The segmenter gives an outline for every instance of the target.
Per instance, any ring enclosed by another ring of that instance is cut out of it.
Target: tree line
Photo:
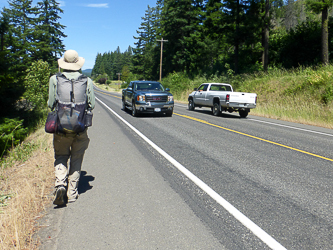
[[[177,1],[169,0],[157,0],[155,8],[148,6],[137,32],[135,47],[130,51],[125,52],[131,59],[124,63],[117,64],[127,69],[139,79],[159,79],[161,51],[161,44],[163,38],[163,48],[162,75],[166,76],[174,72],[184,72],[189,76],[221,74],[231,70],[236,74],[253,72],[275,67],[282,68],[291,68],[321,64],[328,64],[332,46],[332,36],[328,29],[332,23],[332,0],[286,0],[188,0]],[[97,63],[98,55],[96,59],[95,72],[100,67]],[[110,59],[109,65],[116,63]],[[116,78],[114,74],[111,74],[112,78]]]
[[[116,50],[113,52],[98,53],[96,57],[94,66],[92,70],[91,75],[96,77],[96,79],[100,78],[104,78],[104,79],[108,78],[108,80],[118,80],[120,74],[126,77],[129,72],[129,68],[131,65],[132,55],[132,48],[130,45],[127,50],[123,54],[120,50],[119,45]]]
[[[7,149],[20,143],[30,130],[35,128],[47,110],[46,104],[48,97],[48,81],[51,74],[57,71],[57,58],[61,57],[65,47],[62,42],[62,39],[67,36],[63,33],[65,27],[59,23],[60,15],[63,11],[59,6],[56,0],[40,0],[34,6],[32,0],[8,0],[9,7],[1,9],[0,16],[0,127],[0,157],[3,156]]]

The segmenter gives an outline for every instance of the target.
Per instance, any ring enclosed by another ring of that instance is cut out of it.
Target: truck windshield
[[[211,85],[210,90],[211,91],[231,91],[231,87],[227,85]]]
[[[153,91],[164,91],[164,87],[158,82],[154,83],[156,82],[151,83],[150,81],[150,83],[146,82],[148,83],[142,82],[144,83],[136,83],[135,88],[135,90],[144,91],[150,90]]]

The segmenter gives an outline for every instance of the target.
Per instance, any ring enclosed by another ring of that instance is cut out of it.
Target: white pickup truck
[[[257,94],[253,93],[233,92],[233,88],[230,84],[222,83],[202,83],[199,88],[195,88],[193,92],[189,95],[188,100],[188,109],[193,111],[197,107],[211,107],[214,116],[220,115],[222,111],[227,111],[231,113],[235,111],[236,112],[238,111],[241,118],[246,118],[250,110],[256,107]]]

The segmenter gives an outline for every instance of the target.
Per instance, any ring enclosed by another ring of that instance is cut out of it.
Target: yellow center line
[[[235,133],[245,136],[255,139],[265,142],[282,147],[299,152],[309,155],[326,160],[333,162],[333,159],[325,157],[315,154],[302,150],[295,148],[282,144],[268,140],[258,137],[250,135],[245,133],[230,129],[214,124],[211,123],[204,120],[199,119],[185,115],[174,113],[174,115],[175,115],[192,120],[205,124],[218,128]]]

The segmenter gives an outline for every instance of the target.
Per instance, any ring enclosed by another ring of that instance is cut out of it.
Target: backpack
[[[58,118],[58,125],[57,132],[66,134],[69,133],[79,133],[84,131],[86,127],[85,121],[87,101],[87,97],[86,93],[88,80],[88,77],[81,75],[76,79],[71,80],[66,78],[66,76],[59,72],[56,76],[57,77],[56,110]]]

